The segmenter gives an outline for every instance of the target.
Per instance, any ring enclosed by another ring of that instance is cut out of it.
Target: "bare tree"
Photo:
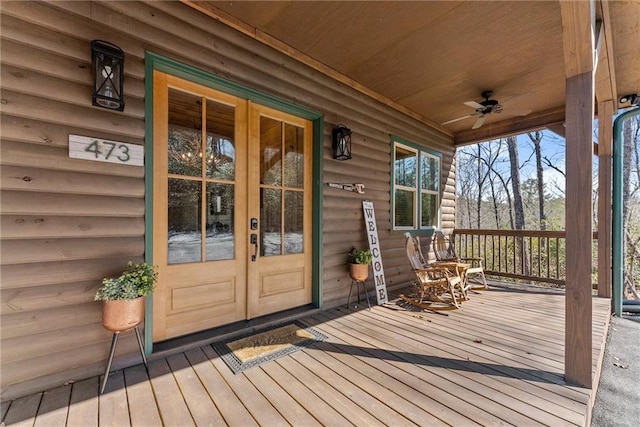
[[[537,178],[538,200],[539,222],[539,226],[540,230],[546,230],[546,226],[547,220],[545,210],[544,185],[541,143],[543,138],[543,134],[540,130],[533,133],[528,133],[527,135],[533,144],[536,161],[536,174]]]
[[[513,204],[515,216],[515,230],[523,230],[525,227],[524,208],[522,200],[520,181],[520,166],[518,157],[517,140],[516,136],[506,138],[509,153],[510,165],[511,181],[513,193]],[[526,246],[523,246],[523,242],[521,238],[515,240],[517,244],[516,247],[517,253],[521,254],[521,258],[523,273],[525,275],[530,275],[529,260]]]

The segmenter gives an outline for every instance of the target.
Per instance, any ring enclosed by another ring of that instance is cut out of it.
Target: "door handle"
[[[254,245],[254,253],[252,254],[251,261],[254,262],[256,261],[258,250],[258,237],[256,233],[252,233],[250,237],[250,243]]]

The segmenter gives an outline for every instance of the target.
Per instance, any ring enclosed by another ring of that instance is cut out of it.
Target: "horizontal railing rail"
[[[566,285],[566,231],[516,230],[454,229],[452,236],[456,252],[459,257],[478,257],[482,260],[485,273],[490,275],[530,281],[544,282],[559,285]],[[597,241],[597,233],[593,232],[593,239]],[[594,252],[597,248],[597,244],[593,244]]]

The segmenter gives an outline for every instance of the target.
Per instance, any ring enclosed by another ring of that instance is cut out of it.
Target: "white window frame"
[[[421,146],[405,141],[400,141],[394,137],[392,147],[391,182],[391,214],[392,230],[410,231],[411,230],[431,230],[441,228],[441,179],[442,163],[440,154]],[[416,159],[415,171],[416,177],[414,187],[396,184],[396,156],[398,148],[415,153]],[[413,224],[410,226],[399,226],[395,224],[396,219],[395,214],[396,209],[395,205],[397,189],[413,193]],[[422,158],[427,158],[436,160],[437,170],[437,185],[435,190],[422,188]],[[422,226],[422,200],[423,196],[435,196],[437,209],[436,212],[436,224]]]

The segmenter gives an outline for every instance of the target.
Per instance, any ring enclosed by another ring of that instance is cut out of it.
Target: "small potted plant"
[[[364,281],[368,278],[369,270],[369,265],[372,260],[372,254],[370,250],[360,250],[354,247],[351,251],[348,256],[348,260],[350,264],[350,275],[353,280],[358,281]]]
[[[94,299],[103,301],[103,310],[102,323],[107,330],[117,332],[132,329],[141,323],[144,319],[145,297],[154,289],[158,274],[154,266],[146,263],[135,264],[130,261],[120,277],[104,278],[101,286],[98,290]]]

